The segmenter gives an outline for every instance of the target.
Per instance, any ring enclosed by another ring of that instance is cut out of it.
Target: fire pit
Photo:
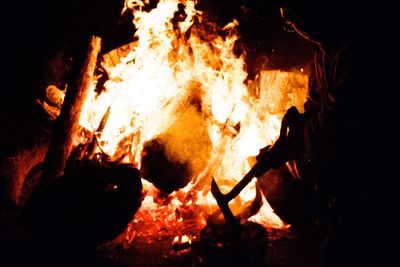
[[[235,19],[221,27],[208,16],[196,9],[196,1],[160,0],[156,6],[149,8],[147,1],[127,1],[123,12],[131,12],[136,33],[133,41],[98,57],[99,65],[94,67],[96,45],[89,56],[93,63],[86,65],[86,73],[102,75],[80,81],[86,84],[87,96],[80,99],[80,107],[76,121],[77,127],[72,127],[69,143],[75,160],[89,160],[101,166],[129,166],[140,171],[142,190],[141,206],[125,230],[116,238],[100,245],[101,251],[115,255],[116,250],[123,249],[123,257],[135,257],[135,248],[152,248],[150,254],[159,255],[166,261],[175,260],[187,260],[200,266],[211,266],[218,261],[224,267],[238,262],[262,266],[266,261],[269,236],[266,229],[286,230],[289,226],[276,215],[261,192],[256,190],[256,182],[252,181],[229,205],[234,215],[240,217],[240,224],[235,226],[224,224],[217,204],[210,191],[213,177],[222,192],[228,191],[250,170],[260,149],[273,142],[279,135],[280,122],[286,110],[293,105],[301,109],[306,96],[308,77],[302,68],[290,71],[263,69],[254,77],[249,77],[246,64],[246,51],[237,47],[239,21]],[[68,99],[70,87],[63,90],[51,84],[48,88],[47,100],[37,101],[50,116],[52,120],[61,121],[65,107],[73,97]],[[45,164],[42,171],[48,175],[47,168],[53,165]],[[25,174],[20,174],[16,179],[25,179]],[[20,184],[16,191],[16,196],[22,189]],[[76,99],[83,94],[75,94]]]
[[[97,141],[97,150],[105,153],[114,161],[133,163],[141,172],[146,196],[134,220],[120,239],[124,246],[135,245],[135,239],[144,237],[151,243],[170,239],[171,246],[181,253],[195,249],[198,244],[208,243],[212,246],[220,238],[230,236],[236,247],[241,243],[233,233],[226,235],[220,226],[210,226],[207,221],[218,216],[218,207],[210,192],[211,178],[215,177],[222,190],[228,190],[252,167],[251,158],[258,154],[259,149],[273,142],[279,134],[280,121],[288,107],[296,105],[301,109],[307,90],[307,75],[300,70],[291,72],[276,70],[262,70],[255,80],[248,79],[244,54],[237,55],[235,44],[239,36],[236,28],[240,22],[235,20],[220,28],[211,20],[196,9],[194,1],[160,1],[155,8],[148,10],[141,5],[131,3],[125,7],[133,13],[137,41],[104,55],[102,65],[108,77],[101,90],[90,90],[79,124],[86,130],[94,131],[100,123],[105,113],[109,110],[108,120]],[[261,206],[257,214],[245,214],[256,194],[254,180],[230,205],[234,213],[254,222],[242,224],[244,228],[265,236],[264,227],[287,228],[288,226],[275,215],[264,197],[260,197]],[[266,243],[260,241],[256,250],[266,248]],[[235,254],[236,248],[229,248],[225,252]],[[240,245],[237,249],[245,251],[250,248]],[[87,142],[83,138],[78,142]],[[210,237],[215,234],[216,240]]]

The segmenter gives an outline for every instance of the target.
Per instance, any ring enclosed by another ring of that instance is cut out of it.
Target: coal
[[[142,187],[139,171],[126,164],[119,164],[101,165],[93,161],[85,160],[78,162],[70,162],[61,178],[40,186],[34,191],[24,207],[23,214],[24,223],[31,231],[39,243],[47,247],[74,248],[78,247],[87,248],[92,248],[104,242],[115,238],[125,229],[134,216],[141,204],[142,196]]]

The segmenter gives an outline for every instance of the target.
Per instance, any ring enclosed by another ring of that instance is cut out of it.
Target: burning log
[[[141,170],[141,174],[143,178],[153,183],[161,191],[168,194],[178,189],[186,186],[192,179],[200,174],[206,166],[209,160],[212,149],[212,144],[207,131],[206,123],[202,115],[199,111],[199,107],[192,101],[190,105],[185,107],[185,111],[164,133],[145,143],[142,151]]]
[[[170,193],[187,185],[190,181],[189,171],[187,163],[182,163],[168,159],[165,149],[165,145],[160,142],[162,141],[156,138],[145,143],[142,153],[141,167],[140,171],[143,178],[151,182],[160,190],[165,193]]]
[[[76,58],[69,82],[68,88],[60,115],[56,121],[52,138],[45,160],[41,181],[43,183],[61,175],[65,166],[68,157],[72,149],[73,141],[79,126],[79,120],[81,111],[90,87],[97,62],[97,57],[101,47],[101,40],[99,37],[93,36],[90,41],[88,50],[86,56],[83,53]]]
[[[69,161],[62,177],[39,187],[32,194],[24,208],[24,220],[35,236],[41,244],[52,246],[56,244],[65,247],[69,246],[92,247],[114,238],[124,230],[132,219],[141,204],[142,196],[142,187],[139,171],[127,164],[116,164],[102,165],[90,160]]]

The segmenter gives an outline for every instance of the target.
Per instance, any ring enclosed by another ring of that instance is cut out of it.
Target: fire
[[[172,193],[169,210],[173,212],[183,205],[193,205],[204,220],[218,209],[209,191],[211,178],[215,177],[221,188],[230,189],[251,167],[251,157],[256,156],[261,148],[273,142],[279,133],[280,121],[288,107],[295,105],[300,108],[305,98],[308,77],[300,72],[262,71],[255,81],[247,81],[245,54],[235,55],[234,46],[238,36],[236,28],[239,22],[235,20],[221,29],[204,20],[201,12],[195,9],[196,0],[160,0],[156,8],[149,10],[145,8],[149,1],[127,0],[125,12],[133,12],[136,42],[128,45],[129,51],[115,63],[104,56],[102,63],[109,77],[99,96],[93,88],[83,109],[80,125],[94,134],[104,115],[109,110],[108,119],[102,133],[97,135],[100,150],[106,153],[114,160],[133,163],[136,167],[141,168],[142,151],[147,141],[157,138],[163,142],[167,158],[187,165],[191,181],[187,186]],[[274,214],[264,197],[264,205],[258,214],[250,219],[265,225],[280,228],[286,225]],[[232,204],[232,211],[239,214],[255,195],[255,183],[251,183]],[[139,213],[148,213],[155,217],[156,207],[152,185],[146,182],[147,195]]]

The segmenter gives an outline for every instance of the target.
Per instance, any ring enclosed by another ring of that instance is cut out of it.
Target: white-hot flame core
[[[215,177],[220,182],[231,187],[251,168],[247,158],[257,155],[261,148],[273,142],[279,133],[280,121],[288,107],[303,102],[306,91],[307,78],[305,74],[274,71],[266,71],[259,74],[258,93],[252,94],[245,83],[247,77],[244,54],[237,56],[234,52],[234,46],[237,39],[236,28],[239,23],[235,20],[221,29],[207,29],[202,23],[201,13],[195,9],[196,1],[190,0],[160,0],[157,7],[145,12],[146,1],[131,0],[126,2],[126,8],[133,12],[137,40],[133,45],[131,51],[116,65],[105,65],[109,78],[102,93],[97,96],[94,90],[90,93],[81,116],[80,125],[94,133],[108,107],[110,107],[110,116],[99,140],[100,148],[114,159],[119,158],[123,155],[123,161],[132,163],[139,168],[143,143],[164,133],[187,114],[196,114],[197,119],[206,125],[206,133],[212,144],[211,151],[205,160],[197,162],[195,151],[188,149],[179,149],[179,160],[191,160],[201,171],[194,174],[193,181],[183,191],[198,190],[197,204],[202,203],[206,206],[212,203],[215,209],[216,204],[209,192],[211,177]],[[273,212],[264,205],[259,217],[277,221],[278,228],[284,226]],[[254,188],[254,183],[245,189],[241,195],[241,201],[251,201]],[[290,79],[298,81],[296,86],[288,86]],[[177,142],[171,142],[170,146],[178,146]],[[190,126],[186,132],[191,137]],[[182,12],[182,4],[184,16],[176,15]],[[192,133],[194,141],[197,133]],[[127,155],[120,152],[128,150]],[[148,198],[142,206],[146,206]]]

